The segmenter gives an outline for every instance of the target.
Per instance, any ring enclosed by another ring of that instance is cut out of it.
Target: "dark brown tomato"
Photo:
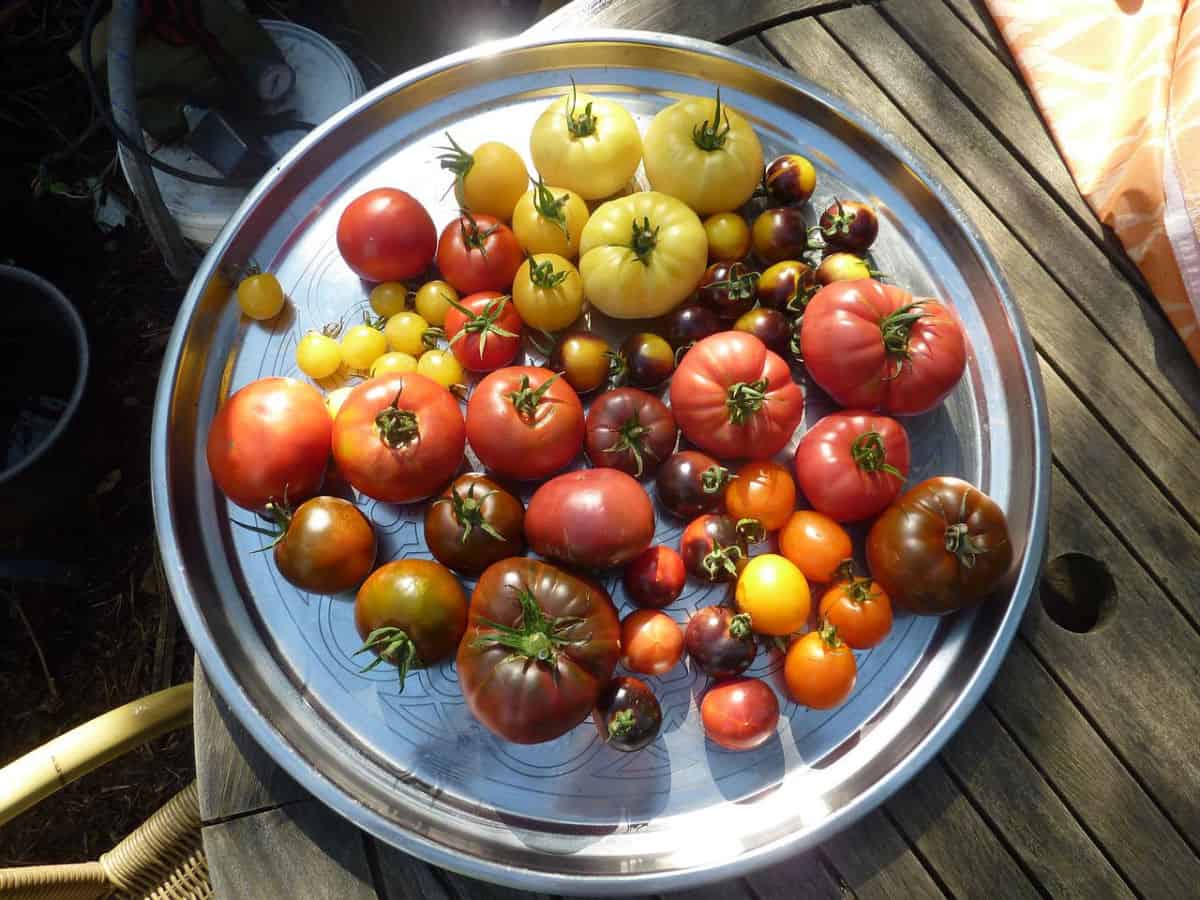
[[[355,588],[366,578],[375,562],[377,547],[375,534],[365,515],[352,503],[336,497],[322,496],[305,501],[292,514],[270,505],[268,510],[284,530],[273,550],[276,566],[287,581],[304,591],[319,594],[335,594]]]
[[[657,397],[637,388],[619,388],[601,395],[594,400],[587,415],[585,446],[593,466],[614,468],[638,478],[655,473],[660,465],[674,450],[678,434],[674,419],[668,407]]]
[[[700,610],[690,618],[685,633],[685,647],[694,664],[711,678],[724,679],[740,675],[753,663],[757,654],[757,643],[754,638],[750,616],[723,606],[709,606]]]
[[[569,385],[582,395],[600,388],[608,380],[611,357],[611,347],[603,337],[591,332],[575,330],[563,333],[556,342],[547,365],[551,370],[561,373]]]
[[[802,261],[790,259],[774,263],[765,270],[760,277],[757,286],[756,295],[759,305],[792,314],[800,314],[817,287],[812,267]]]
[[[442,495],[427,506],[424,521],[424,536],[429,549],[440,562],[460,572],[477,574],[499,560],[524,553],[524,508],[520,500],[485,475],[478,473],[467,473],[456,478]]]
[[[635,557],[651,544],[654,533],[654,512],[650,499],[640,484],[630,476],[613,468],[594,468],[569,472],[551,479],[538,488],[529,501],[525,519],[526,540],[532,549],[542,555],[587,568],[605,568],[624,564]]]
[[[675,354],[668,341],[659,335],[647,332],[633,333],[623,341],[617,354],[611,357],[610,374],[615,384],[627,383],[644,388],[655,388],[668,379],[675,367]]]
[[[786,316],[777,309],[758,307],[743,314],[733,325],[734,330],[743,331],[759,338],[772,351],[782,356],[787,356],[792,332],[792,325]]]
[[[713,310],[705,306],[690,304],[676,309],[668,319],[666,329],[668,342],[679,352],[703,338],[722,330],[721,320]]]
[[[728,320],[735,319],[754,305],[759,273],[751,270],[741,262],[717,262],[708,267],[701,279],[698,291],[699,301],[714,311],[720,318]]]
[[[680,538],[680,553],[687,571],[695,577],[711,582],[727,582],[735,580],[748,558],[748,545],[746,537],[740,532],[735,521],[726,515],[706,514],[694,519],[685,529]]]
[[[853,253],[842,251],[826,254],[815,271],[815,281],[820,287],[839,281],[854,281],[876,277],[881,273],[875,272],[864,258]]]
[[[800,208],[785,206],[766,209],[757,217],[752,227],[752,245],[755,255],[767,265],[798,258],[808,250],[808,228]]]
[[[723,507],[725,491],[732,474],[714,458],[702,452],[689,450],[676,452],[659,468],[656,480],[656,495],[659,501],[670,513],[683,519],[690,519],[704,513],[717,511]]]
[[[658,545],[648,548],[627,564],[623,574],[623,582],[628,593],[635,604],[645,609],[663,609],[678,598],[685,586],[687,573],[682,559],[676,551],[669,547]]]
[[[818,223],[822,236],[828,246],[850,251],[865,252],[872,246],[878,234],[879,223],[874,209],[862,202],[850,200],[835,200],[822,214]]]
[[[660,732],[662,721],[661,707],[651,689],[640,679],[630,676],[615,677],[601,692],[593,712],[593,720],[602,739],[609,747],[624,752],[633,752],[644,748],[654,741]]]

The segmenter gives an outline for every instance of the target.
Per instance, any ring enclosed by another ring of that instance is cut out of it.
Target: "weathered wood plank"
[[[194,739],[201,820],[207,822],[243,814],[252,810],[262,810],[309,798],[308,794],[262,751],[219,698],[212,693],[197,657],[195,664],[194,691]]]
[[[1087,825],[1089,832],[1143,895],[1154,897],[1187,896],[1200,882],[1200,860],[1036,658],[1024,640],[1016,639],[987,697],[987,704],[1009,733],[1037,762],[1040,772]]]
[[[911,900],[926,898],[941,898],[945,895],[929,872],[910,848],[903,837],[880,810],[875,810],[850,829],[842,832],[826,843],[822,849],[842,879],[860,900],[885,900],[902,897]]]
[[[215,895],[223,900],[261,900],[266,897],[341,900],[377,900],[359,831],[312,799],[281,808],[203,827],[203,838]]]
[[[942,762],[938,760],[929,764],[887,804],[887,810],[903,834],[915,847],[926,864],[931,867],[950,894],[957,897],[987,896],[996,898],[1036,898],[1040,896],[1037,889],[947,773]]]
[[[848,894],[822,863],[817,853],[809,852],[750,874],[744,880],[749,887],[751,895],[758,900],[788,900],[799,897],[809,900],[843,900]]]
[[[440,874],[455,895],[466,900],[551,900],[548,894],[523,891],[471,879],[448,870],[440,870]]]
[[[983,0],[943,0],[976,35],[990,49],[994,52],[1007,67],[1016,72],[1016,67],[1004,40],[986,7]]]
[[[448,890],[443,881],[445,875],[427,864],[383,842],[367,837],[366,840],[371,841],[378,862],[379,876],[382,881],[380,894],[390,900],[455,900],[455,895]]]

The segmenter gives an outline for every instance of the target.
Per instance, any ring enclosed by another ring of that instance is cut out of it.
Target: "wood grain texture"
[[[825,866],[817,852],[808,852],[752,873],[743,879],[753,897],[757,900],[782,900],[799,897],[809,900],[844,900],[850,893]],[[852,826],[852,832],[859,826]]]
[[[1200,882],[1200,860],[1102,739],[1057,685],[1022,638],[1013,644],[987,697],[987,703],[1002,725],[1027,752],[1033,752],[1042,774],[1085,823],[1094,838],[1145,897],[1187,896]]]
[[[772,24],[837,4],[826,0],[676,0],[672,2],[648,2],[644,0],[575,0],[536,23],[527,33],[538,34],[582,28],[617,28],[656,31],[720,42],[727,42],[758,31]]]
[[[203,827],[203,837],[215,894],[221,900],[263,900],[267,898],[304,898],[308,900],[377,900],[359,831],[312,799],[277,809]]]
[[[927,898],[943,898],[945,894],[896,829],[880,810],[875,810],[850,829],[842,832],[823,845],[823,851],[841,878],[860,900],[889,900],[893,898],[920,900]]]
[[[379,893],[389,900],[456,900],[455,894],[449,890],[444,873],[409,855],[380,841],[364,836],[365,840],[372,842],[372,851],[376,856],[381,884]]]
[[[999,31],[986,7],[984,0],[943,0],[953,11],[976,35],[988,48],[995,52],[1003,63],[1015,73],[1016,66]]]

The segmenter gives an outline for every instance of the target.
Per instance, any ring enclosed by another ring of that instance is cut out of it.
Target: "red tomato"
[[[762,681],[752,678],[741,678],[716,684],[704,696],[701,702],[701,718],[707,737],[725,749],[737,751],[753,749],[774,735],[779,716],[779,704],[775,693]]]
[[[657,471],[661,463],[671,455],[676,445],[678,433],[674,419],[669,409],[658,397],[637,388],[623,387],[605,393],[593,400],[587,415],[585,440],[589,459],[595,467],[609,466],[639,478]]]
[[[363,279],[376,282],[399,281],[419,275],[431,264],[437,244],[437,232],[431,217],[421,204],[407,192],[391,188],[379,188],[365,193],[353,200],[340,217],[337,229],[337,243],[339,251],[350,268]]]
[[[933,300],[916,298],[899,287],[867,279],[832,283],[818,291],[807,306],[801,336],[801,351],[810,375],[841,407],[873,409],[900,415],[917,414],[931,409],[955,387],[965,369],[966,343],[961,326],[948,308]]]
[[[645,609],[640,609],[633,612],[622,621],[621,632],[622,664],[631,671],[641,674],[662,675],[678,664],[682,656],[684,644],[683,631],[671,617],[661,611]]]
[[[862,411],[843,411],[823,417],[805,433],[798,444],[795,456],[795,472],[801,488],[813,508],[840,522],[856,522],[875,516],[893,502],[900,492],[910,468],[910,447],[906,431],[895,419]]]
[[[878,583],[869,578],[852,576],[852,566],[846,566],[845,579],[831,586],[822,597],[819,606],[819,616],[837,629],[838,635],[853,649],[864,650],[875,646],[883,640],[891,630],[893,619],[890,598]]]
[[[483,214],[473,216],[465,213],[444,227],[437,244],[437,265],[445,279],[462,295],[491,290],[508,292],[524,258],[520,245],[510,228],[494,217]]]
[[[333,453],[339,472],[360,492],[383,502],[407,503],[433,496],[456,473],[463,459],[466,436],[465,424],[457,402],[447,389],[420,374],[406,373],[371,378],[354,388],[344,402],[333,425]]]
[[[654,609],[664,608],[677,599],[685,586],[687,573],[681,556],[669,547],[659,545],[649,547],[627,565],[624,572],[624,585],[634,603],[643,608]]]
[[[528,365],[500,369],[484,378],[472,393],[467,407],[466,428],[471,447],[485,466],[501,476],[525,480],[543,479],[567,466],[579,454],[584,438],[584,412],[577,394],[563,378],[547,369]]]
[[[654,516],[651,501],[642,486],[628,474],[610,468],[576,470],[555,477],[537,489],[528,503],[525,520],[526,543],[537,553],[587,568],[603,568],[624,564],[635,557],[650,545],[654,532]]]
[[[784,448],[803,417],[804,395],[800,386],[794,382],[787,363],[755,337],[743,332],[731,331],[716,334],[697,342],[682,359],[671,381],[670,396],[672,411],[684,435],[694,444],[720,458],[771,457]]]
[[[519,352],[522,322],[510,297],[494,291],[482,291],[466,297],[460,302],[454,300],[445,315],[444,328],[455,356],[464,367],[474,372],[489,372],[510,364]]]
[[[839,705],[850,695],[856,681],[857,669],[855,658],[847,644],[838,637],[836,628],[824,623],[819,630],[810,632],[791,644],[785,657],[784,678],[788,694],[797,703],[816,709],[829,709]]]
[[[207,461],[214,480],[222,492],[234,503],[248,509],[263,508],[269,501],[295,503],[315,495],[322,484],[328,459],[332,427],[321,393],[309,384],[288,378],[271,377],[258,380],[240,389],[227,399],[215,416],[207,440]]]
[[[787,468],[770,460],[758,460],[743,465],[738,471],[726,490],[725,499],[727,513],[735,519],[757,519],[767,532],[775,531],[783,527],[794,510],[796,497],[795,484]]]

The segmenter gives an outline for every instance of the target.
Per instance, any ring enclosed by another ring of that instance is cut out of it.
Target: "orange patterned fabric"
[[[1137,264],[1194,359],[1200,365],[1200,0],[985,0],[1028,84],[1082,194],[1101,220],[1114,229],[1132,260]]]

